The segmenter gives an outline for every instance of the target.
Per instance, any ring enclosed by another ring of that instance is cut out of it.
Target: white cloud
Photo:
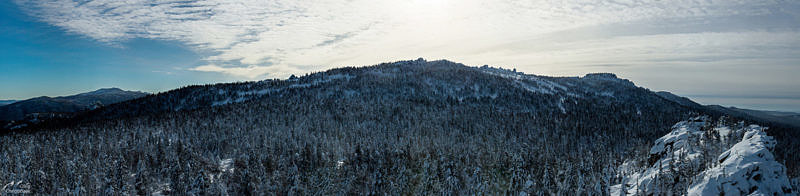
[[[264,74],[265,73],[290,73],[297,72],[297,70],[283,66],[252,66],[252,65],[245,67],[224,67],[212,64],[208,64],[189,69],[195,71],[214,72],[218,72],[237,76],[241,76],[249,78],[255,78]]]
[[[545,69],[554,74],[571,72],[573,68],[564,68],[553,64],[577,65],[582,64],[645,63],[656,59],[687,59],[711,56],[729,57],[739,55],[760,56],[749,54],[780,55],[798,51],[796,47],[774,48],[798,42],[796,8],[800,6],[796,2],[748,0],[735,1],[581,0],[529,0],[417,0],[399,1],[377,0],[312,0],[306,1],[220,0],[176,1],[130,0],[126,1],[110,0],[79,1],[67,0],[17,0],[21,8],[44,21],[70,32],[111,44],[122,44],[132,38],[173,40],[183,42],[206,56],[204,65],[190,69],[195,71],[216,72],[252,79],[265,76],[277,77],[345,65],[365,65],[388,61],[424,57],[433,59],[446,58],[470,64],[504,64],[529,65],[528,70]],[[773,23],[749,22],[731,18],[771,18],[782,14],[794,16]],[[764,37],[774,42],[761,42],[755,37]]]

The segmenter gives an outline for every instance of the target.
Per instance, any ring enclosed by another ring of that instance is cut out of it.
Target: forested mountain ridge
[[[669,92],[665,91],[660,91],[655,93],[659,95],[659,96],[685,106],[692,108],[702,108],[703,106],[685,97],[678,96]]]
[[[488,67],[470,67],[447,61],[427,61],[420,59],[357,68],[347,67],[286,79],[184,87],[92,110],[74,119],[80,123],[42,127],[34,132],[5,134],[0,140],[0,181],[13,180],[30,182],[35,193],[74,192],[149,194],[157,193],[234,194],[296,193],[303,194],[429,194],[444,193],[469,194],[608,194],[609,187],[621,183],[617,169],[626,160],[646,155],[651,142],[672,130],[671,125],[703,111],[678,104],[611,74],[590,74],[583,77],[548,77],[523,74],[515,71]],[[797,166],[787,163],[790,178]],[[776,154],[779,161],[797,159]]]
[[[513,105],[506,105],[504,109],[522,109],[514,111],[563,113],[580,111],[578,100],[595,100],[607,102],[627,102],[631,105],[651,107],[655,105],[671,105],[648,90],[636,86],[628,80],[618,78],[613,74],[588,74],[583,77],[552,77],[529,75],[519,72],[486,66],[478,68],[443,60],[430,62],[420,59],[415,61],[403,61],[358,68],[350,67],[333,69],[325,72],[314,73],[301,77],[293,77],[286,80],[271,79],[255,82],[243,82],[222,84],[190,86],[148,96],[121,104],[96,110],[86,116],[92,117],[113,118],[121,116],[135,116],[166,111],[190,110],[200,108],[252,101],[261,101],[267,99],[289,99],[293,97],[312,97],[316,99],[338,99],[365,96],[376,96],[388,99],[396,99],[422,101],[442,101],[450,99],[461,102],[468,99],[496,99],[500,96],[517,96],[546,103],[537,107],[520,108],[525,104]],[[672,106],[667,109],[674,109],[680,106]]]

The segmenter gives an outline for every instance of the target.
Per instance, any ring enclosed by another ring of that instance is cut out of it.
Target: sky
[[[760,109],[800,112],[800,1],[786,0],[673,0],[398,0],[394,1],[374,0],[272,0],[126,0],[0,0],[0,99],[23,99],[44,95],[53,96],[73,94],[109,87],[150,92],[159,92],[187,85],[280,78],[345,66],[363,66],[423,57],[430,60],[445,59],[473,66],[490,65],[495,67],[512,68],[530,74],[554,76],[579,76],[595,72],[612,72],[641,86],[656,91],[669,91],[702,103]]]

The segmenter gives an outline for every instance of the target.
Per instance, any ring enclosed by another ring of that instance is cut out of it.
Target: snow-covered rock
[[[775,161],[772,151],[777,143],[772,137],[767,135],[763,127],[751,125],[741,141],[728,150],[721,154],[717,160],[719,164],[705,171],[697,177],[700,179],[688,189],[688,195],[774,195],[792,194],[792,190],[787,177],[785,167],[781,164]]]
[[[699,158],[702,152],[702,143],[698,142],[704,133],[701,128],[707,124],[708,119],[704,117],[697,117],[686,121],[682,121],[674,125],[671,132],[658,139],[650,150],[649,155],[648,167],[642,170],[636,171],[630,171],[635,169],[631,168],[632,163],[628,162],[622,170],[627,170],[630,174],[623,176],[623,184],[617,185],[611,188],[611,195],[623,195],[621,192],[625,193],[624,195],[639,195],[664,194],[669,191],[664,189],[662,184],[674,184],[674,179],[680,179],[682,174],[680,170],[694,170],[700,167]]]
[[[649,152],[649,158],[643,166],[637,167],[635,161],[629,160],[619,167],[622,183],[609,187],[610,195],[775,195],[794,194],[792,190],[783,165],[775,161],[772,151],[777,142],[763,130],[767,129],[756,125],[731,127],[726,126],[721,123],[713,126],[707,117],[697,117],[689,120],[680,122],[674,125],[671,132],[656,140]],[[739,142],[732,146],[730,142]]]

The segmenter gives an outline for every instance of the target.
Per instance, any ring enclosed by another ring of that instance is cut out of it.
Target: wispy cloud
[[[393,60],[419,57],[452,59],[471,64],[514,64],[532,69],[563,69],[551,65],[632,65],[656,62],[711,61],[730,58],[797,58],[800,33],[798,33],[800,3],[789,1],[743,0],[739,1],[575,0],[554,1],[492,0],[425,0],[393,1],[375,0],[307,1],[217,0],[175,1],[133,0],[127,1],[105,0],[82,1],[64,0],[17,0],[21,8],[44,21],[70,32],[110,44],[124,44],[127,39],[140,38],[171,40],[183,42],[206,56],[202,65],[190,69],[195,71],[218,72],[252,79],[267,75],[274,77],[344,65],[362,65]]]

